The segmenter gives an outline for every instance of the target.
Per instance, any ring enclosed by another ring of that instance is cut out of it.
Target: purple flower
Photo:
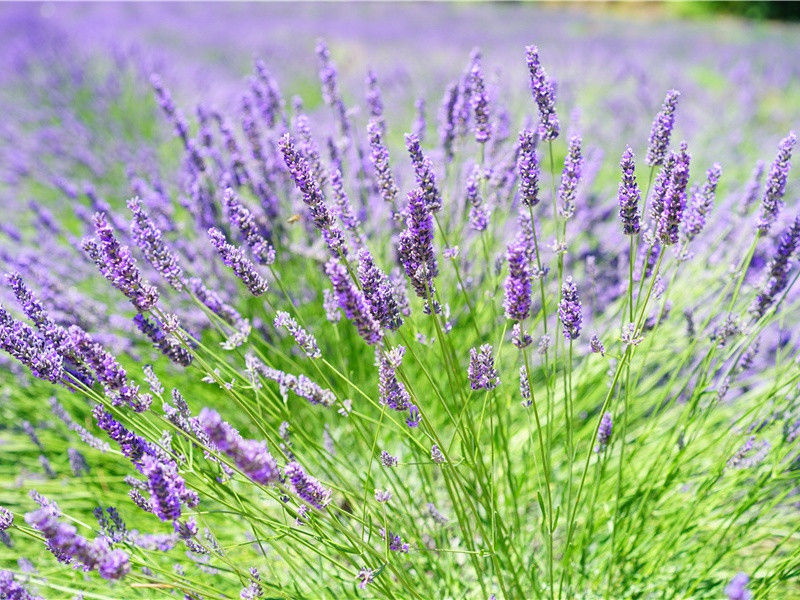
[[[358,230],[360,223],[358,218],[354,211],[348,196],[344,188],[341,171],[337,168],[330,173],[331,188],[333,195],[333,207],[339,219],[347,230],[353,233],[354,241],[360,242],[360,234]]]
[[[273,323],[276,328],[285,328],[295,340],[297,344],[309,358],[319,358],[321,354],[315,337],[298,324],[297,321],[284,311],[278,311]]]
[[[398,253],[406,274],[410,280],[415,291],[419,297],[428,300],[433,296],[433,279],[438,273],[438,268],[433,246],[434,233],[433,220],[430,208],[420,190],[415,189],[408,193],[408,211],[406,221],[406,228],[401,234],[398,245]]]
[[[11,527],[14,518],[13,515],[7,508],[0,506],[0,531],[5,531]]]
[[[558,310],[560,320],[563,326],[563,333],[566,340],[574,340],[579,336],[582,323],[581,305],[577,289],[572,277],[567,277],[562,286],[562,292],[561,299]]]
[[[556,139],[560,131],[560,126],[555,110],[555,98],[556,86],[554,82],[548,79],[547,74],[540,62],[538,48],[532,45],[526,47],[526,61],[530,76],[532,96],[538,108],[540,118],[539,133],[541,139],[549,141]]]
[[[489,101],[482,70],[479,61],[475,61],[471,68],[470,75],[472,86],[472,96],[471,100],[475,118],[475,139],[477,143],[484,144],[489,140],[491,132],[490,122]]]
[[[613,428],[613,422],[611,412],[605,412],[601,418],[601,419],[597,434],[597,444],[595,448],[595,452],[599,453],[606,449],[611,437]]]
[[[395,330],[401,325],[403,321],[391,282],[386,274],[376,265],[370,252],[365,248],[361,248],[358,253],[358,265],[357,274],[361,289],[373,317],[383,326],[391,330]]]
[[[560,184],[558,191],[558,197],[560,201],[559,214],[566,219],[570,218],[574,215],[575,209],[575,202],[577,187],[581,177],[583,161],[581,150],[582,138],[576,134],[570,137],[568,148],[568,152],[565,158]]]
[[[456,117],[455,110],[459,95],[459,89],[458,84],[454,82],[449,85],[443,97],[440,112],[440,139],[446,162],[451,162],[454,156],[453,151],[453,144],[455,140],[456,130]]]
[[[523,129],[519,135],[519,152],[517,158],[517,170],[520,182],[519,186],[520,200],[526,206],[532,207],[539,203],[539,165],[536,150],[536,133],[530,129]]]
[[[346,317],[353,322],[362,338],[371,346],[377,343],[383,338],[379,322],[373,317],[363,293],[357,289],[350,279],[346,268],[335,259],[330,258],[325,266],[325,270],[331,281],[338,302]]]
[[[53,346],[37,334],[35,330],[23,323],[15,319],[0,305],[0,348],[29,368],[34,376],[53,383],[59,383],[65,375],[62,357]]]
[[[163,239],[163,233],[155,224],[138,198],[134,198],[128,201],[127,206],[134,216],[130,226],[131,235],[150,265],[165,278],[174,289],[181,290],[183,283],[183,271],[175,254]]]
[[[154,514],[164,521],[173,521],[179,518],[181,514],[181,504],[176,481],[178,477],[175,463],[163,462],[151,455],[144,455],[142,459],[142,473],[147,479],[150,492],[150,504]]]
[[[307,474],[301,465],[294,461],[292,461],[285,466],[284,473],[295,494],[302,500],[312,506],[322,511],[331,499],[331,490],[324,487],[319,481]]]
[[[472,390],[477,390],[481,389],[490,390],[496,388],[500,381],[498,373],[494,367],[493,347],[488,344],[484,344],[477,348],[470,348],[470,361],[468,369],[468,377]]]
[[[505,283],[505,293],[504,310],[507,318],[521,323],[529,314],[531,305],[531,277],[527,252],[527,246],[522,239],[518,238],[508,246],[506,255],[509,267],[509,273]]]
[[[749,310],[758,318],[762,317],[774,302],[776,298],[786,287],[788,283],[788,274],[792,265],[791,258],[800,245],[800,215],[784,230],[779,239],[773,257],[768,265],[765,283]]]
[[[393,207],[396,203],[399,192],[398,188],[391,170],[388,151],[383,141],[382,121],[371,119],[368,124],[369,141],[371,150],[371,161],[375,170],[376,176],[381,198],[387,203]]]
[[[640,192],[635,175],[634,155],[630,146],[627,146],[621,160],[620,165],[622,172],[622,179],[619,185],[618,195],[619,203],[619,214],[623,227],[623,231],[625,235],[635,235],[639,233],[640,229],[640,214],[639,210]]]
[[[679,230],[686,204],[686,190],[689,178],[690,155],[688,154],[686,142],[682,142],[678,153],[674,155],[674,163],[671,159],[672,167],[669,174],[669,180],[663,191],[663,199],[656,224],[656,232],[662,244],[669,245],[677,243],[679,236]]]
[[[42,596],[36,596],[29,591],[20,583],[15,581],[13,572],[5,570],[0,570],[0,598],[11,600],[43,600]]]
[[[405,351],[404,346],[399,346],[391,352],[393,356],[389,357],[381,349],[376,350],[376,363],[378,367],[379,375],[379,393],[381,403],[396,411],[403,411],[411,406],[410,396],[404,384],[397,379],[396,370]],[[391,360],[395,356],[400,357],[396,360]]]
[[[593,353],[598,353],[602,356],[606,355],[605,354],[605,348],[601,341],[597,335],[593,335],[590,339],[590,348]]]
[[[320,60],[320,70],[319,74],[322,85],[322,91],[323,99],[327,105],[332,107],[339,123],[341,134],[347,140],[350,136],[350,124],[344,104],[339,92],[337,72],[335,67],[330,57],[330,52],[326,44],[323,40],[318,40],[316,48],[316,53]]]
[[[224,202],[227,209],[231,223],[237,227],[259,263],[263,265],[269,265],[275,262],[275,251],[271,244],[262,234],[251,211],[243,205],[236,193],[230,188],[226,188],[223,195]]]
[[[298,396],[307,400],[314,405],[320,404],[327,407],[332,406],[336,401],[336,396],[329,390],[321,387],[302,374],[297,376],[275,369],[257,361],[255,364],[257,369],[260,374],[269,379],[278,383],[280,387],[281,394],[285,396],[286,392],[290,390]]]
[[[654,119],[649,137],[648,148],[645,161],[648,165],[654,166],[663,164],[669,145],[671,133],[674,125],[674,115],[680,95],[678,91],[673,89],[668,91],[666,95],[661,109]]]
[[[725,589],[728,600],[750,600],[751,596],[751,592],[746,589],[749,582],[749,576],[743,572],[738,572],[732,579]]]
[[[515,323],[512,328],[511,338],[513,343],[516,347],[521,349],[526,347],[530,345],[533,341],[531,336],[525,331],[523,329],[520,323]]]
[[[692,240],[700,233],[705,226],[706,222],[706,217],[713,207],[717,185],[721,174],[721,166],[715,163],[707,172],[707,177],[706,181],[701,188],[695,188],[690,199],[683,224],[683,231],[687,240]]]
[[[209,228],[208,235],[212,244],[217,251],[224,264],[230,268],[254,296],[259,296],[265,293],[268,289],[268,285],[265,279],[260,275],[251,261],[247,258],[242,250],[232,245],[227,242],[223,233],[218,228]]]
[[[382,450],[380,458],[383,466],[388,467],[392,467],[397,466],[398,462],[397,458],[389,453],[385,450]]]
[[[134,323],[141,332],[146,335],[161,352],[173,362],[184,367],[189,366],[193,360],[193,356],[190,351],[186,348],[174,337],[169,335],[164,331],[163,324],[156,319],[153,321],[148,320],[143,314],[137,314],[133,319]]]
[[[92,412],[96,420],[99,427],[107,433],[110,438],[118,444],[123,455],[130,459],[135,465],[141,463],[142,458],[146,455],[154,455],[155,452],[151,445],[142,438],[128,430],[100,405],[96,405]]]
[[[432,212],[438,211],[442,205],[442,199],[436,184],[432,163],[428,157],[423,154],[418,137],[412,134],[405,135],[406,144],[412,163],[416,178],[417,184],[428,210]]]
[[[102,275],[126,296],[127,296],[139,311],[147,311],[155,305],[159,297],[158,292],[154,286],[142,279],[140,271],[127,246],[119,244],[112,229],[107,223],[105,214],[99,212],[94,214],[94,222],[97,238],[88,238],[83,240],[82,245],[89,258],[94,261]]]
[[[420,98],[415,102],[416,116],[412,126],[412,134],[416,136],[421,142],[424,141],[427,125],[425,112],[426,106],[424,98]]]
[[[761,183],[764,173],[765,166],[763,161],[759,160],[757,162],[750,179],[745,189],[742,200],[741,209],[741,214],[746,214],[752,204],[757,200],[760,190]]]
[[[370,68],[367,73],[366,82],[367,89],[366,96],[366,101],[370,116],[370,122],[376,121],[381,134],[385,133],[385,123],[383,117],[384,106],[381,92],[375,72]]]
[[[793,149],[797,141],[797,136],[793,131],[779,143],[778,153],[770,169],[761,206],[761,212],[758,224],[759,231],[764,234],[768,233],[777,216],[784,204],[783,199],[785,192],[787,177],[791,165],[790,161]]]
[[[301,193],[303,201],[309,209],[314,224],[320,231],[333,256],[344,256],[346,252],[344,236],[336,224],[334,217],[327,205],[318,181],[312,175],[307,160],[296,150],[294,141],[288,132],[281,137],[278,145],[280,149],[287,167],[297,187]]]
[[[481,232],[486,230],[489,224],[489,214],[480,194],[479,182],[483,175],[480,165],[474,165],[470,172],[466,182],[465,198],[470,204],[469,220],[470,226],[473,230]]]
[[[446,459],[439,447],[435,444],[433,444],[431,450],[431,458],[434,463],[438,464],[442,464],[446,462]]]

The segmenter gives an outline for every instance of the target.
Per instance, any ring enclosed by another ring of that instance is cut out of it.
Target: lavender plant
[[[800,230],[790,168],[796,134],[785,132],[762,191],[763,162],[748,184],[751,167],[704,155],[702,138],[680,124],[696,104],[696,90],[668,91],[661,109],[653,95],[650,137],[627,130],[601,148],[592,128],[581,132],[547,46],[519,46],[509,67],[527,84],[504,86],[486,66],[492,53],[473,49],[464,71],[438,90],[442,112],[435,136],[425,118],[426,102],[410,96],[404,114],[387,101],[378,69],[358,75],[367,87],[348,89],[337,65],[340,49],[320,41],[303,68],[318,71],[320,109],[306,110],[310,97],[285,98],[267,60],[258,60],[231,107],[181,106],[169,75],[133,77],[129,92],[152,112],[130,126],[159,130],[138,157],[133,144],[122,153],[128,172],[73,168],[46,194],[35,185],[43,164],[11,183],[38,195],[20,232],[6,228],[1,260],[9,273],[0,311],[2,382],[3,495],[0,499],[0,598],[73,597],[100,598],[800,598],[798,342],[791,326],[800,312],[797,260]],[[87,176],[105,193],[77,191]],[[725,180],[729,173],[744,173],[740,188]]]

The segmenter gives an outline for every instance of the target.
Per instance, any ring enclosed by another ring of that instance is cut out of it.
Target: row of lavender
[[[758,168],[744,196],[727,199],[746,227],[712,217],[721,166],[696,167],[685,143],[670,145],[679,94],[671,90],[655,120],[637,179],[634,150],[622,144],[618,209],[588,192],[600,166],[573,131],[562,146],[555,87],[531,46],[526,55],[536,113],[515,136],[499,89],[488,83],[480,52],[474,51],[463,74],[444,93],[437,138],[423,148],[424,123],[404,138],[411,171],[404,173],[376,74],[367,75],[366,120],[348,109],[327,46],[317,46],[324,103],[332,109],[329,133],[306,113],[299,97],[287,103],[273,76],[260,61],[233,118],[201,106],[191,127],[157,75],[150,80],[183,155],[170,181],[128,173],[135,198],[126,213],[86,190],[95,214],[75,204],[78,221],[59,221],[40,203],[33,203],[41,251],[6,252],[12,301],[2,310],[2,347],[37,377],[60,385],[54,414],[94,451],[128,459],[109,470],[124,475],[133,520],[153,532],[159,519],[175,532],[143,535],[126,527],[111,500],[119,497],[87,472],[87,458],[75,448],[69,453],[76,485],[94,485],[99,506],[93,540],[79,533],[53,499],[34,493],[40,509],[4,512],[4,534],[42,539],[59,560],[123,583],[117,595],[157,589],[193,597],[235,596],[250,597],[355,594],[398,596],[570,597],[580,592],[633,597],[649,589],[695,597],[717,596],[747,549],[729,538],[758,538],[761,560],[750,566],[755,594],[790,591],[797,519],[790,519],[798,435],[793,347],[774,333],[776,321],[796,315],[792,261],[800,239],[800,219],[782,210],[795,134],[783,138],[770,169]],[[2,575],[9,596],[24,583],[76,591],[91,580],[19,572]],[[135,307],[133,320],[106,291],[78,291],[97,269]],[[47,476],[57,477],[31,424],[24,426]],[[730,599],[749,596],[748,577],[738,574],[726,589]],[[145,340],[166,358],[141,372],[134,359],[154,355]],[[80,193],[68,180],[56,180],[63,194],[76,201]],[[175,561],[175,546],[185,546],[192,571]],[[36,382],[17,402],[51,392]],[[98,439],[87,428],[100,428],[114,444]],[[6,224],[6,233],[19,242],[25,235]],[[73,232],[85,226],[91,233],[81,241]]]

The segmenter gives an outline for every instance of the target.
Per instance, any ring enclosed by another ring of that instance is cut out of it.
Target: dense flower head
[[[352,282],[346,268],[336,259],[331,258],[325,265],[325,271],[330,279],[338,303],[347,318],[353,322],[362,338],[370,345],[377,344],[382,338],[380,323],[375,319],[364,295]]]
[[[654,119],[651,129],[645,161],[649,166],[654,166],[663,164],[665,158],[669,147],[670,138],[674,124],[675,112],[680,95],[679,91],[673,89],[668,91],[663,102],[661,109]]]
[[[413,134],[409,134],[405,136],[406,146],[410,156],[415,174],[417,185],[428,209],[433,212],[440,210],[442,206],[442,199],[436,181],[431,160],[422,152],[419,137]]]
[[[84,251],[97,266],[102,275],[126,296],[127,296],[139,311],[146,311],[153,307],[158,300],[159,296],[157,289],[142,278],[141,273],[128,247],[119,243],[114,234],[113,230],[107,221],[105,213],[99,212],[94,214],[94,224],[97,238],[85,238],[82,243]]]
[[[365,248],[361,248],[358,253],[358,260],[357,277],[373,318],[386,328],[392,330],[397,330],[403,321],[399,306],[396,298],[394,288],[388,276],[377,266],[371,253]]]
[[[613,422],[611,412],[605,412],[601,418],[597,433],[597,444],[595,451],[599,453],[605,450],[611,438],[613,427]]]
[[[139,198],[133,198],[128,201],[127,205],[133,216],[130,227],[131,235],[150,265],[165,278],[172,287],[179,290],[183,284],[183,270],[176,255],[164,240],[162,231],[157,227]]]
[[[506,256],[509,267],[509,273],[505,282],[505,297],[504,306],[506,318],[520,322],[528,317],[531,305],[531,277],[527,252],[527,247],[523,239],[518,238],[508,246]]]
[[[749,577],[745,572],[740,572],[735,575],[725,589],[725,593],[728,599],[729,600],[748,600],[752,597],[751,593],[747,588],[749,581]]]
[[[477,348],[470,348],[470,360],[468,370],[468,377],[472,389],[477,390],[481,389],[490,390],[496,388],[500,381],[499,374],[494,367],[494,359],[492,346],[488,344],[484,344]]]
[[[137,314],[133,320],[138,329],[148,337],[164,356],[168,357],[172,362],[185,367],[190,365],[193,359],[193,355],[191,353],[176,336],[176,332],[167,333],[163,324],[157,319],[150,320],[144,314]]]
[[[523,129],[519,135],[519,151],[517,159],[517,170],[520,183],[519,184],[520,201],[525,205],[531,207],[535,206],[539,201],[539,165],[536,150],[536,144],[537,140],[536,133],[530,129]]]
[[[381,92],[376,74],[372,68],[367,71],[366,82],[367,89],[366,94],[366,101],[371,119],[377,123],[381,133],[385,133],[385,123],[383,118],[384,106]]]
[[[396,411],[405,411],[411,404],[411,398],[404,384],[397,379],[396,371],[399,366],[398,362],[391,360],[389,356],[380,349],[376,350],[376,363],[378,367],[379,379],[378,386],[381,403]],[[405,350],[404,346],[399,346],[395,349],[401,360]]]
[[[319,358],[321,354],[315,337],[304,328],[293,318],[286,311],[278,311],[273,322],[275,328],[285,328],[294,339],[297,344],[309,358]]]
[[[690,240],[697,236],[705,227],[707,217],[713,206],[718,182],[721,175],[721,166],[715,163],[707,172],[706,180],[701,187],[693,189],[691,197],[689,201],[683,225],[683,232],[687,240]]]
[[[408,193],[408,204],[405,230],[401,234],[398,245],[398,252],[401,263],[415,291],[419,297],[428,300],[433,294],[433,280],[438,273],[438,267],[433,247],[434,232],[433,219],[430,208],[420,190],[416,189]]]
[[[563,333],[566,340],[575,340],[579,335],[581,330],[582,320],[582,314],[581,305],[576,285],[571,277],[567,277],[564,282],[562,288],[561,300],[558,309],[559,317],[563,327]]]
[[[390,164],[388,151],[383,141],[383,133],[380,121],[376,119],[371,119],[367,127],[371,152],[370,158],[374,168],[381,198],[390,205],[394,206],[399,195],[399,191],[393,175]]]
[[[622,177],[619,187],[618,195],[619,203],[619,214],[623,227],[623,232],[627,235],[635,235],[639,233],[640,229],[640,213],[639,204],[641,196],[635,175],[634,155],[630,146],[627,146],[625,151],[622,156],[620,164],[622,172]]]
[[[223,194],[223,200],[228,212],[231,223],[236,226],[247,244],[260,264],[269,265],[275,261],[275,251],[270,242],[265,238],[264,233],[252,213],[241,201],[232,188],[226,188]]]
[[[481,144],[488,142],[491,134],[489,101],[482,69],[480,63],[476,61],[472,66],[470,73],[472,84],[472,108],[474,112],[475,122],[475,141]]]
[[[34,376],[53,383],[59,383],[64,376],[64,370],[63,359],[56,349],[38,334],[33,328],[13,318],[4,308],[0,305],[0,348],[30,369]]]
[[[790,132],[780,143],[778,147],[778,153],[771,167],[767,177],[766,186],[762,200],[758,228],[760,232],[764,234],[768,233],[776,219],[784,203],[783,199],[785,192],[788,174],[791,164],[791,158],[794,147],[798,141],[795,132]]]
[[[785,290],[788,284],[788,274],[792,265],[792,258],[800,246],[800,215],[784,230],[778,240],[773,257],[768,265],[764,283],[761,290],[751,305],[750,310],[757,318],[762,317],[770,306],[772,306],[777,296]]]
[[[285,466],[284,470],[284,474],[295,494],[303,501],[319,510],[323,510],[331,500],[332,493],[330,489],[325,488],[320,482],[308,474],[299,463],[292,461]]]
[[[560,184],[558,191],[558,198],[560,202],[559,209],[559,214],[566,219],[571,218],[574,214],[577,189],[581,177],[583,164],[583,158],[581,149],[582,141],[581,137],[577,135],[572,135],[569,141],[568,152],[565,158]]]
[[[457,82],[452,82],[448,87],[443,96],[441,105],[439,121],[440,121],[440,141],[445,157],[445,162],[451,162],[454,156],[454,151],[453,147],[456,135],[456,107],[459,97],[459,87]]]
[[[540,61],[538,48],[532,45],[526,47],[526,60],[530,78],[531,91],[538,108],[540,118],[539,131],[540,138],[546,141],[552,141],[558,137],[560,130],[560,125],[555,110],[555,100],[556,86],[554,81],[548,79],[547,74]]]
[[[227,242],[223,233],[218,228],[209,228],[208,237],[225,265],[228,266],[254,296],[263,295],[268,289],[268,284],[264,277],[260,274],[252,263],[241,249]]]
[[[686,143],[682,142],[679,150],[675,155],[674,163],[669,175],[669,181],[663,191],[663,204],[656,223],[657,234],[662,244],[669,245],[677,243],[681,224],[686,205],[686,193],[689,177],[690,156],[688,152]]]
[[[15,574],[7,570],[0,570],[0,598],[11,600],[44,600],[41,596],[32,594],[24,585],[15,579]]]

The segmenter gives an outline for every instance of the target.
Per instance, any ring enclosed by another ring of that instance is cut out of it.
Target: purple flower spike
[[[374,262],[372,255],[365,247],[358,251],[358,263],[357,275],[364,295],[372,315],[382,326],[395,331],[403,322],[399,307],[395,297],[394,289],[388,277]]]
[[[459,96],[459,88],[458,84],[454,82],[449,85],[443,97],[440,113],[440,139],[446,162],[451,162],[454,156],[453,147],[456,135],[456,106]]]
[[[346,317],[353,322],[362,338],[371,346],[377,343],[383,338],[379,323],[373,317],[363,293],[354,286],[350,279],[346,268],[332,257],[325,265],[325,270],[332,283],[337,300]]]
[[[259,296],[265,293],[268,289],[268,285],[266,281],[258,272],[255,267],[240,248],[235,247],[227,242],[223,233],[219,229],[213,228],[209,228],[208,234],[212,244],[217,251],[225,265],[229,267],[254,296]]]
[[[519,186],[520,198],[521,202],[526,206],[532,207],[539,203],[539,165],[536,150],[537,137],[535,132],[529,129],[525,129],[519,133],[519,153],[517,159],[517,170],[520,182]]]
[[[442,201],[441,196],[436,184],[435,176],[433,172],[433,165],[429,158],[423,154],[418,137],[412,134],[408,134],[405,138],[407,148],[410,155],[418,186],[425,201],[427,208],[432,212],[438,211],[442,205]]]
[[[713,207],[718,182],[721,175],[721,166],[715,163],[707,172],[707,177],[706,181],[701,188],[695,188],[690,199],[683,225],[683,231],[687,240],[692,240],[700,233],[705,226],[707,216]]]
[[[793,149],[797,141],[797,136],[793,131],[779,143],[778,153],[770,169],[762,202],[758,228],[762,234],[767,234],[784,204],[783,199],[785,192],[787,177],[791,165],[790,161]]]
[[[689,177],[690,155],[688,154],[686,142],[682,142],[679,151],[675,156],[673,166],[670,172],[668,184],[664,190],[662,207],[656,226],[656,232],[662,244],[669,245],[677,243],[679,236],[679,231],[686,204],[686,193]]]
[[[36,331],[26,324],[16,320],[0,305],[0,348],[29,368],[34,376],[52,383],[59,383],[65,375],[63,359],[56,349],[44,339],[38,335]]]
[[[472,108],[474,112],[475,120],[475,139],[477,143],[484,144],[489,141],[491,132],[490,120],[489,101],[483,74],[479,60],[472,64],[470,75],[472,86]]]
[[[764,285],[750,308],[751,313],[758,318],[762,317],[774,302],[776,298],[786,287],[788,283],[788,274],[792,264],[791,260],[800,245],[800,216],[798,216],[790,226],[786,228],[779,238],[774,255],[768,266]]]
[[[477,348],[470,349],[470,361],[468,369],[468,377],[472,390],[477,390],[481,389],[490,390],[496,388],[500,381],[498,373],[494,367],[493,347],[487,343]]]
[[[406,222],[406,228],[401,234],[398,246],[400,261],[418,296],[426,300],[433,296],[433,279],[438,273],[438,268],[433,246],[434,233],[433,220],[430,208],[420,190],[415,189],[408,193],[408,212]]]
[[[517,239],[508,246],[506,257],[509,265],[509,273],[505,283],[505,297],[504,306],[507,319],[521,322],[529,315],[531,304],[531,277],[527,252],[527,244],[521,239]]]
[[[138,329],[147,336],[160,351],[173,362],[181,366],[187,367],[191,364],[193,357],[190,351],[182,345],[178,339],[165,331],[163,325],[157,320],[154,322],[149,320],[142,314],[137,314],[133,320]]]
[[[381,403],[396,411],[404,411],[411,406],[410,396],[403,383],[398,380],[396,374],[396,369],[400,362],[391,360],[380,349],[376,351],[376,358],[379,374],[379,391]],[[401,360],[406,348],[399,346],[393,351],[400,356],[399,360]]]
[[[560,131],[560,126],[555,110],[555,101],[556,85],[552,80],[548,79],[547,74],[540,62],[538,48],[534,45],[526,47],[526,61],[530,76],[532,95],[538,107],[540,118],[539,132],[541,139],[549,141],[556,139]]]
[[[598,430],[597,437],[597,445],[595,448],[595,452],[599,453],[605,450],[611,437],[613,428],[613,422],[611,412],[606,412],[602,416]]]
[[[620,165],[622,172],[622,179],[620,183],[618,192],[619,206],[619,214],[623,227],[623,231],[625,235],[635,235],[639,233],[640,229],[640,214],[639,207],[640,197],[640,192],[635,175],[634,155],[630,146],[627,146],[621,160]]]
[[[575,201],[577,189],[581,176],[583,163],[583,159],[581,149],[582,141],[581,137],[577,135],[570,136],[568,152],[564,162],[564,167],[558,192],[558,197],[560,201],[559,213],[563,218],[568,219],[574,215],[575,209]]]
[[[255,219],[250,210],[244,206],[239,198],[231,188],[226,188],[223,196],[225,205],[227,209],[231,223],[237,227],[256,258],[259,264],[269,265],[275,262],[275,250],[259,229]]]
[[[144,455],[142,461],[142,473],[147,479],[150,492],[150,504],[155,515],[163,521],[173,521],[179,518],[181,514],[181,504],[176,480],[178,476],[174,464],[163,462],[150,455]]]
[[[317,344],[315,337],[298,324],[296,320],[290,316],[287,312],[278,311],[274,320],[274,326],[277,328],[285,328],[295,340],[297,344],[309,358],[317,358],[321,357],[321,353]]]
[[[324,487],[317,480],[306,473],[302,466],[296,462],[292,461],[285,466],[284,473],[295,494],[302,500],[319,510],[323,510],[331,500],[331,490]]]
[[[470,226],[473,230],[481,232],[486,230],[489,224],[490,214],[480,194],[480,189],[479,184],[483,174],[479,165],[474,165],[467,179],[465,195],[466,199],[470,204],[469,220]]]
[[[560,319],[562,323],[564,336],[567,341],[576,339],[579,335],[581,330],[582,320],[581,305],[577,289],[572,277],[567,277],[562,286],[562,296],[558,310]]]
[[[663,164],[669,145],[671,134],[674,124],[674,115],[680,95],[678,91],[673,89],[668,91],[666,95],[661,109],[654,119],[651,129],[645,162],[649,165],[654,166]]]
[[[183,283],[183,271],[176,256],[164,240],[162,232],[154,223],[138,198],[134,198],[128,201],[127,206],[134,216],[130,228],[132,237],[150,265],[165,278],[174,289],[181,290]]]
[[[98,267],[102,275],[131,300],[135,307],[142,312],[147,311],[155,305],[159,297],[158,292],[154,286],[142,279],[140,271],[127,246],[119,244],[111,227],[107,222],[105,214],[97,212],[94,216],[94,222],[97,238],[88,238],[83,241],[83,249]]]
[[[396,203],[399,191],[390,167],[388,151],[383,141],[383,133],[381,122],[375,119],[371,119],[368,125],[369,140],[371,151],[371,160],[374,167],[381,197],[385,202],[392,206]]]
[[[5,570],[0,570],[0,598],[7,598],[10,600],[43,600],[42,596],[37,596],[28,591],[23,584],[16,581],[12,572]]]
[[[749,577],[745,572],[740,572],[735,575],[725,589],[725,593],[728,599],[729,600],[748,600],[752,597],[751,593],[747,588],[749,581]]]

